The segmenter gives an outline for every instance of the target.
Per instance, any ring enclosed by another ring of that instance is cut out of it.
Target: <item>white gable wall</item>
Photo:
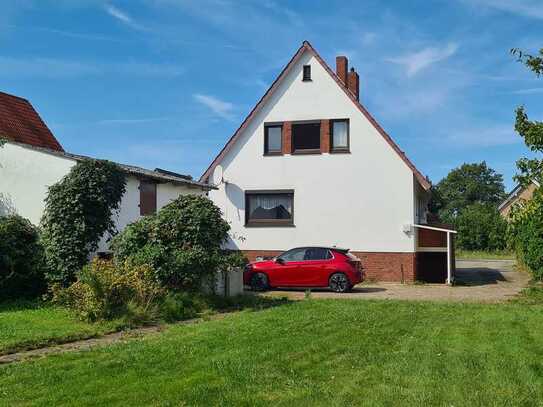
[[[75,160],[10,143],[6,143],[0,150],[0,216],[9,213],[16,213],[30,220],[33,224],[38,225],[45,209],[45,200],[49,186],[53,185],[62,179],[76,163]],[[121,208],[118,214],[114,215],[117,230],[121,230],[129,224],[141,218],[139,206],[140,199],[139,190],[139,179],[134,176],[127,176],[126,191],[121,200]],[[157,185],[157,209],[161,208],[180,195],[191,194],[205,195],[205,192],[198,188],[170,183],[162,183]],[[106,236],[101,240],[98,251],[107,250],[108,245]]]
[[[403,232],[403,225],[413,223],[414,205],[414,174],[312,55],[306,52],[294,66],[266,105],[256,116],[214,172],[211,181],[215,184],[220,183],[220,174],[227,183],[221,183],[218,191],[210,191],[210,197],[220,206],[231,225],[232,246],[244,250],[282,250],[303,245],[335,245],[349,248],[355,251],[380,252],[413,252],[415,248],[413,237]],[[350,154],[263,156],[265,122],[332,119],[348,118],[350,122]],[[294,189],[294,227],[245,227],[244,190]],[[312,82],[302,82],[302,67],[310,63],[312,71]]]

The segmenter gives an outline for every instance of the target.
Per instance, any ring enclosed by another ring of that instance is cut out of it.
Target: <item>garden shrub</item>
[[[45,267],[43,250],[40,244],[38,230],[26,219],[18,215],[0,216],[0,298],[34,297],[42,293],[45,287],[45,279],[44,275]]]
[[[107,231],[112,235],[115,231],[115,224],[111,214],[120,209],[121,199],[125,191],[125,175],[117,165],[108,161],[87,159],[77,163],[61,181],[49,188],[44,214],[41,222],[43,230],[43,241],[48,268],[47,279],[52,283],[67,285],[75,279],[75,274],[88,262],[89,254],[96,250],[100,239]]]
[[[127,261],[139,265],[147,264],[155,270],[158,278],[164,286],[178,290],[197,290],[212,285],[217,270],[226,270],[244,265],[243,257],[237,252],[232,253],[223,251],[221,247],[228,237],[229,225],[221,216],[220,209],[216,206],[208,198],[194,195],[187,195],[179,197],[163,208],[155,215],[146,217],[126,227],[124,231],[114,238],[111,245],[115,261],[121,263]]]
[[[494,205],[477,203],[464,208],[457,217],[454,222],[454,226],[458,232],[456,240],[456,243],[459,248],[467,250],[477,250],[494,251],[506,249],[506,236],[507,224]]]
[[[532,200],[515,204],[510,213],[510,221],[508,231],[510,243],[517,255],[517,259],[521,262],[532,272],[534,279],[539,280],[543,280],[543,192],[539,188],[534,194]]]
[[[105,260],[95,259],[78,273],[76,281],[66,289],[59,286],[53,287],[53,302],[72,308],[83,320],[91,321],[106,320],[123,317],[130,322],[141,323],[155,321],[159,316],[159,307],[166,293],[157,280],[154,271],[148,266],[136,266],[128,263],[120,264]]]

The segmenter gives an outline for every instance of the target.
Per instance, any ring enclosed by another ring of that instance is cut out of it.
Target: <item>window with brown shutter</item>
[[[155,214],[157,209],[156,183],[142,180],[139,187],[140,193],[140,216]]]

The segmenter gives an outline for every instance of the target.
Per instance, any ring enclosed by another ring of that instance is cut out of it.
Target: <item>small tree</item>
[[[543,280],[543,192],[540,187],[534,194],[532,200],[515,204],[510,214],[509,234],[510,242],[514,248],[518,257],[531,271],[535,279]],[[516,109],[515,130],[524,140],[527,147],[534,152],[543,153],[543,122],[530,120],[523,106]],[[522,158],[517,161],[518,174],[514,177],[521,185],[527,185],[534,180],[543,181],[543,160],[536,158],[531,159]],[[543,74],[543,48],[537,56],[526,54],[517,49],[513,49],[512,53],[518,56],[518,60],[523,63],[539,77]]]
[[[543,122],[529,120],[528,116],[523,105],[516,109],[516,116],[515,129],[519,135],[523,138],[526,145],[531,150],[539,153],[543,153]],[[520,172],[515,178],[519,182],[524,185],[528,184],[535,179],[543,182],[543,160],[535,158],[535,159],[522,158],[517,161],[517,166]],[[518,56],[518,60],[523,63],[539,77],[543,74],[543,47],[537,56],[526,54],[517,49],[513,49],[512,53]]]
[[[197,289],[212,281],[217,270],[241,265],[243,261],[238,254],[224,252],[221,248],[228,236],[229,224],[222,218],[220,209],[208,198],[194,195],[186,195],[179,197],[163,208],[155,215],[144,218],[126,227],[124,231],[115,237],[111,245],[115,259],[119,263],[128,261],[139,265],[146,264],[152,266],[161,282],[168,287],[176,289]]]
[[[120,209],[120,203],[125,191],[125,175],[117,165],[108,161],[87,159],[77,163],[61,181],[50,187],[46,199],[45,211],[41,222],[43,230],[42,236],[48,268],[47,279],[52,283],[60,283],[65,285],[75,280],[75,275],[87,262],[90,253],[96,250],[100,239],[106,232],[115,233],[115,225],[112,214]]]

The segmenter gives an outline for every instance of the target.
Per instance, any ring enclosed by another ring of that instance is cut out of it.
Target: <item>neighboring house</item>
[[[510,213],[511,209],[515,203],[523,201],[527,201],[531,200],[536,189],[540,187],[540,183],[536,180],[532,180],[530,184],[524,187],[520,184],[515,187],[506,198],[498,207],[499,212],[504,218],[508,218]]]
[[[43,214],[48,187],[56,183],[64,177],[77,162],[87,157],[66,153],[32,106],[27,100],[0,92],[0,136],[8,141],[0,150],[0,215],[8,213],[17,213],[37,225]],[[211,187],[201,182],[193,181],[191,177],[158,169],[153,171],[133,166],[119,164],[120,168],[127,174],[126,191],[122,198],[120,211],[116,217],[116,228],[121,230],[128,224],[137,220],[142,216],[153,213],[180,195],[189,194],[205,195]],[[99,251],[107,250],[107,236],[101,240]]]
[[[450,230],[439,225],[431,226],[426,219],[430,182],[423,176],[359,101],[359,77],[354,69],[348,70],[347,57],[336,57],[336,73],[332,71],[309,43],[304,43],[199,180],[213,185],[218,189],[210,191],[209,196],[223,211],[232,228],[229,246],[243,251],[251,260],[273,256],[293,247],[316,245],[346,247],[361,258],[369,279],[395,281],[445,281],[447,274],[452,278],[454,253]]]

